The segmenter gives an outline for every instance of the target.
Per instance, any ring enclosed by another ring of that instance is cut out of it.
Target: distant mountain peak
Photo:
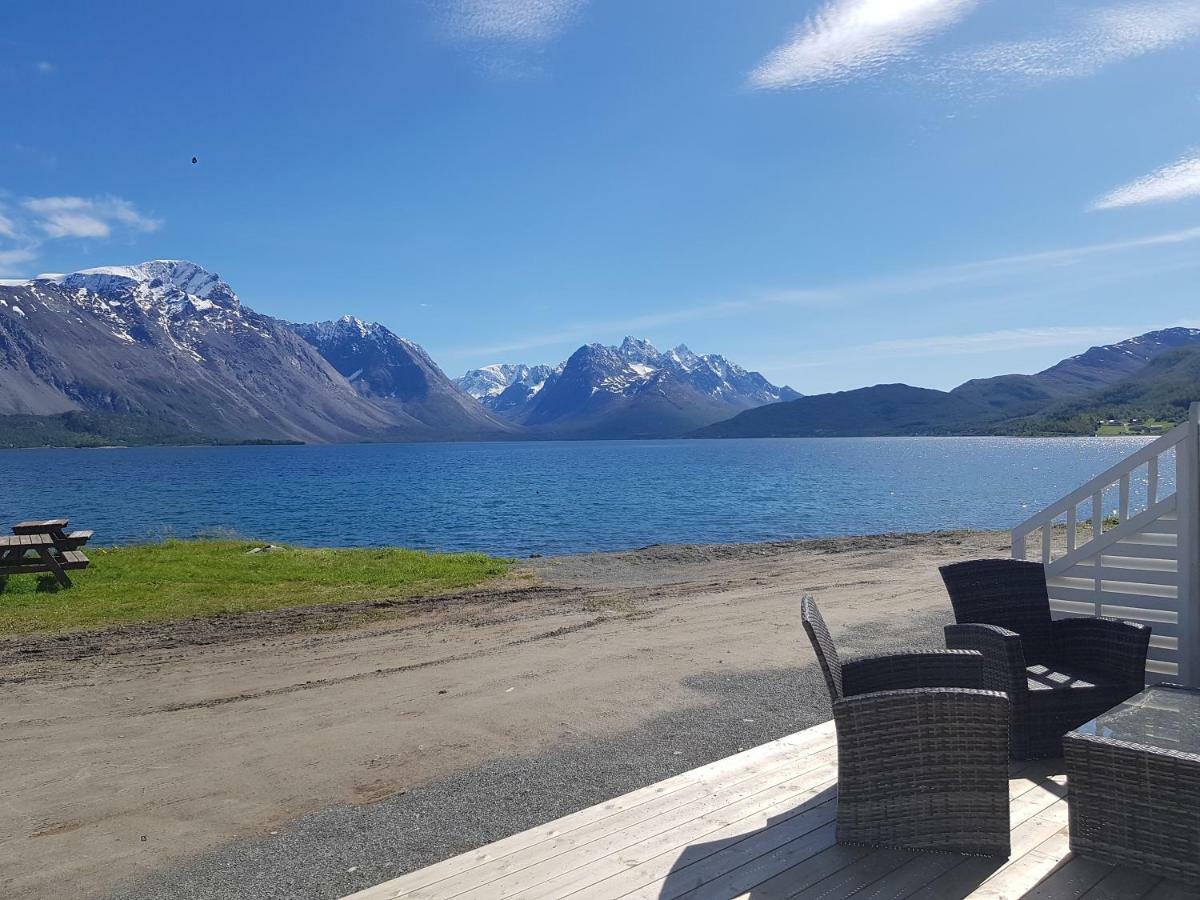
[[[242,306],[232,288],[217,274],[188,260],[158,259],[131,265],[97,267],[60,275],[47,275],[0,287],[0,342],[19,350],[0,363],[0,413],[43,415],[82,410],[92,414],[142,417],[177,431],[224,439],[343,440],[398,432],[409,423],[359,396],[317,352],[277,320]]]
[[[202,300],[219,300],[226,306],[236,306],[241,303],[230,286],[216,274],[191,261],[174,259],[156,259],[132,265],[95,267],[65,274],[43,274],[31,279],[29,283],[51,282],[72,290],[82,289],[104,294],[122,291],[134,291],[154,299],[169,299],[174,292]]]
[[[1061,365],[1066,362],[1079,361],[1110,354],[1114,352],[1123,353],[1146,359],[1166,349],[1189,345],[1200,342],[1200,330],[1181,325],[1152,331],[1123,340],[1113,344],[1094,346],[1083,352],[1070,357],[1055,366]]]
[[[597,342],[582,345],[557,367],[494,363],[468,372],[455,382],[490,409],[517,422],[545,428],[586,428],[601,436],[622,435],[645,436],[672,434],[747,408],[800,396],[789,388],[776,388],[759,373],[749,372],[717,355],[699,356],[682,344],[667,352],[659,351],[649,339],[628,335],[615,347]]]
[[[291,328],[314,345],[331,344],[336,341],[359,340],[368,340],[384,346],[395,344],[401,345],[409,351],[417,352],[424,356],[426,352],[413,341],[396,334],[383,324],[375,321],[367,321],[352,315],[344,315],[337,319],[308,323],[290,323]]]
[[[545,365],[507,364],[490,364],[467,372],[454,381],[459,388],[496,411],[509,408],[518,392],[522,395],[521,402],[541,390],[547,379],[561,370],[561,366],[557,368]],[[513,389],[507,399],[501,400],[501,396]]]
[[[643,357],[648,358],[655,358],[661,355],[657,349],[648,339],[626,336],[618,348],[614,348],[624,357],[634,359]]]

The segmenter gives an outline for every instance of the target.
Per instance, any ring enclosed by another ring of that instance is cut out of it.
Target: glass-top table
[[[1075,730],[1074,735],[1099,737],[1155,749],[1168,750],[1200,755],[1200,691],[1164,685],[1150,687]]]
[[[1109,863],[1136,866],[1155,874],[1194,885],[1200,882],[1200,691],[1160,684],[1147,689],[1064,736],[1063,743],[1067,772],[1070,844],[1074,852]]]

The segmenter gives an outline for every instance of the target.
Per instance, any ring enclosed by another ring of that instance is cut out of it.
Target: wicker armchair
[[[1061,737],[1068,731],[1083,724],[1143,689],[1150,629],[1144,625],[1107,618],[1076,618],[1057,620],[1051,618],[1044,566],[1039,563],[1008,559],[974,560],[940,567],[958,624],[945,627],[947,648],[979,650],[985,655],[990,686],[1007,692],[1012,703],[1012,757],[1020,759],[1062,756]]]
[[[1007,856],[1010,852],[1008,777],[1009,702],[1004,693],[982,689],[985,678],[983,657],[975,652],[941,651],[871,657],[841,662],[830,633],[812,596],[802,600],[802,618],[830,692],[837,733],[839,775],[836,837],[839,843]]]

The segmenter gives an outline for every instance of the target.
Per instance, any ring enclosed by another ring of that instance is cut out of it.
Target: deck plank
[[[554,843],[552,855],[534,866],[522,866],[519,859],[517,871],[506,871],[497,878],[470,891],[454,893],[416,891],[411,896],[416,900],[446,900],[449,896],[466,900],[499,900],[512,896],[537,896],[545,892],[539,886],[586,867],[586,877],[615,865],[620,871],[622,857],[635,858],[640,845],[666,840],[666,848],[684,849],[692,842],[705,840],[707,834],[728,823],[719,819],[705,819],[706,814],[717,818],[726,807],[735,806],[737,819],[780,800],[800,799],[806,791],[814,793],[835,783],[836,767],[832,752],[826,751],[829,755],[817,769],[793,779],[786,779],[787,768],[773,771],[710,794],[700,801],[673,809],[597,839],[568,837]],[[596,882],[606,875],[592,878]]]
[[[351,895],[343,900],[556,900],[567,897],[577,900],[770,900],[788,898],[886,900],[964,900],[969,897],[1011,900],[1200,900],[1200,891],[1134,870],[1076,857],[1069,851],[1065,777],[1060,762],[1013,763],[1009,785],[1012,855],[1003,859],[842,846],[835,843],[836,789],[836,744],[832,722],[823,724],[660,782]]]
[[[836,814],[833,778],[812,789],[811,796],[798,803],[793,798],[709,833],[700,843],[673,847],[651,856],[642,851],[659,850],[654,841],[619,858],[610,876],[594,882],[588,872],[589,885],[570,896],[578,899],[622,897],[644,897],[661,898],[678,897],[735,867],[739,861],[752,859],[787,843],[807,836],[832,824]],[[545,897],[557,896],[549,891]]]
[[[538,845],[589,825],[697,785],[717,785],[753,767],[765,767],[788,760],[802,760],[805,755],[820,752],[834,746],[835,736],[832,722],[826,722],[783,739],[756,747],[568,815],[561,818],[399,877],[351,895],[354,900],[393,900],[410,895],[416,890],[479,868],[487,863],[527,851]]]

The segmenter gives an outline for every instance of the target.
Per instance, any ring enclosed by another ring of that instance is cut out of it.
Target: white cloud
[[[999,42],[950,56],[941,67],[947,77],[961,76],[1040,81],[1093,75],[1107,66],[1158,51],[1200,37],[1200,4],[1192,0],[1150,0],[1146,2],[1123,3],[1096,8],[1080,15],[1053,35],[1016,41]]]
[[[1096,201],[1092,208],[1096,210],[1111,209],[1143,204],[1175,201],[1200,196],[1200,156],[1182,159],[1141,178],[1115,189]]]
[[[33,215],[35,226],[51,238],[75,237],[88,238],[103,238],[111,235],[114,225],[123,225],[135,231],[150,232],[160,227],[161,221],[142,215],[129,201],[114,197],[86,198],[70,196],[27,199],[22,205]]]
[[[48,241],[70,238],[85,240],[103,239],[126,234],[152,232],[161,227],[162,221],[140,212],[130,201],[118,197],[104,196],[90,198],[74,196],[30,197],[7,205],[0,212],[0,266],[7,268],[31,261],[37,257],[39,249]]]
[[[448,7],[447,24],[452,34],[461,39],[529,44],[544,43],[559,35],[587,0],[455,0]]]
[[[41,74],[49,74],[55,71],[55,66],[48,61],[39,61],[35,66],[36,70]]]
[[[792,39],[771,53],[749,76],[750,87],[768,89],[799,87],[826,81],[838,82],[875,73],[888,64],[912,54],[917,46],[960,21],[978,5],[979,0],[831,0],[798,28]]]

